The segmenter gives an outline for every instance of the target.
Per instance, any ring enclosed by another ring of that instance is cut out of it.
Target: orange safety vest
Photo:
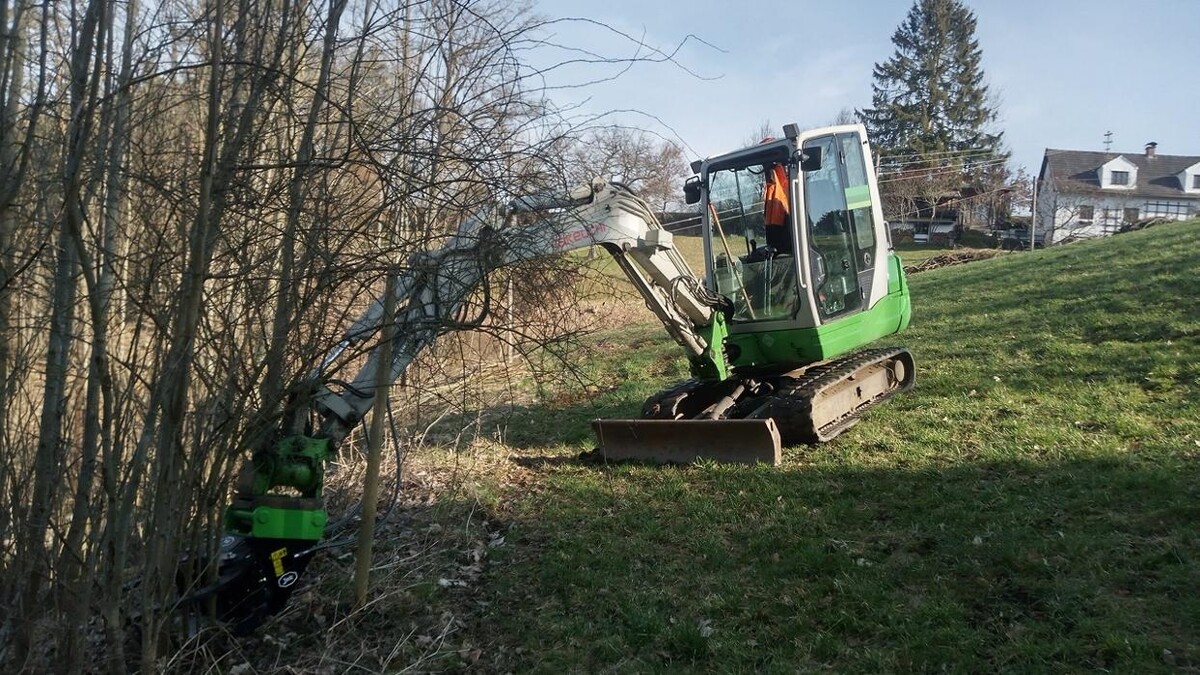
[[[787,174],[783,166],[775,163],[770,169],[764,185],[764,223],[769,226],[785,226],[790,209],[789,203]]]

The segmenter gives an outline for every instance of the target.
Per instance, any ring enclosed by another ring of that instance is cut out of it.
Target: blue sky
[[[580,115],[611,110],[637,110],[612,117],[683,141],[695,158],[742,146],[766,120],[776,129],[792,120],[807,128],[831,122],[841,109],[870,105],[872,66],[893,54],[892,34],[911,6],[911,0],[778,1],[753,3],[713,0],[674,2],[647,0],[540,0],[534,11],[545,17],[587,17],[667,51],[685,42],[673,63],[636,63],[613,81],[555,93],[554,99],[579,105]],[[1200,0],[968,0],[966,4],[976,13],[985,76],[999,103],[1000,123],[1015,163],[1036,173],[1045,147],[1103,151],[1105,131],[1113,131],[1113,151],[1140,152],[1147,141],[1157,141],[1159,154],[1200,154]],[[592,23],[556,24],[552,39],[612,57],[634,57],[638,48],[631,41]],[[616,69],[589,68],[559,71],[552,83],[616,74]]]

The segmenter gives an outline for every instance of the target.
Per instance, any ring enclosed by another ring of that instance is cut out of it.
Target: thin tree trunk
[[[62,422],[66,413],[68,361],[74,326],[74,308],[76,291],[75,276],[78,265],[65,225],[60,231],[58,239],[58,254],[54,280],[52,309],[45,366],[45,382],[42,399],[42,413],[34,465],[34,487],[24,529],[19,538],[25,572],[18,609],[21,617],[16,644],[16,660],[24,662],[33,643],[37,620],[41,612],[40,600],[51,565],[51,555],[45,543],[54,499],[62,479],[63,452],[62,441]]]
[[[305,245],[297,263],[295,247],[301,225],[301,213],[307,194],[306,184],[315,152],[315,137],[320,116],[326,105],[330,75],[341,15],[346,5],[346,0],[332,0],[329,10],[318,76],[289,184],[287,218],[282,238],[281,272],[271,340],[266,358],[267,370],[262,391],[263,402],[268,408],[282,399],[285,364],[285,354],[299,302],[298,276],[303,276],[315,253],[314,236],[311,230],[304,238]]]
[[[217,171],[222,96],[224,0],[214,0],[213,17],[210,22],[210,38],[211,60],[204,151],[200,172],[200,187],[197,212],[189,234],[187,264],[181,283],[176,318],[172,323],[172,340],[153,405],[162,414],[155,437],[157,468],[154,484],[155,503],[151,514],[146,567],[154,575],[150,580],[154,586],[143,597],[142,615],[144,620],[141,665],[146,674],[156,672],[161,621],[155,602],[168,591],[164,586],[177,557],[173,545],[180,514],[172,512],[179,500],[168,498],[180,483],[183,417],[194,350],[195,337],[203,300],[204,283],[211,260],[212,241],[219,209],[214,209],[214,184]]]
[[[108,161],[103,219],[104,225],[99,277],[97,282],[93,340],[95,355],[92,365],[94,378],[102,384],[104,396],[103,422],[99,430],[101,437],[101,458],[105,468],[106,520],[103,537],[108,544],[107,551],[111,556],[114,541],[128,542],[128,531],[124,529],[116,539],[110,536],[117,511],[112,486],[122,461],[112,441],[113,410],[115,393],[108,364],[108,323],[113,305],[113,293],[118,253],[121,244],[123,223],[121,208],[125,200],[124,167],[132,102],[131,80],[134,31],[139,10],[138,0],[128,0],[125,17],[120,74],[118,78],[111,146]],[[105,628],[110,670],[125,667],[124,636],[120,599],[123,569],[111,567],[112,558],[107,573],[96,574],[109,601],[101,603]],[[118,300],[116,305],[119,309],[122,303]]]

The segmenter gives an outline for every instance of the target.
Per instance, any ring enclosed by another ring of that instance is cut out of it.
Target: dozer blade
[[[653,462],[687,464],[699,459],[708,459],[720,462],[753,464],[761,462],[777,465],[781,462],[781,445],[779,433],[772,419],[700,420],[669,420],[613,419],[592,421],[598,442],[600,455],[607,460],[637,460]]]

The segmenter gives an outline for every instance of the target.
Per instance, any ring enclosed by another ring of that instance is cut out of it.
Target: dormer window
[[[1185,193],[1192,195],[1200,193],[1200,161],[1185,168],[1176,174],[1177,179],[1180,187]]]
[[[1099,167],[1097,172],[1101,189],[1133,190],[1138,182],[1138,167],[1122,156],[1116,156]]]

